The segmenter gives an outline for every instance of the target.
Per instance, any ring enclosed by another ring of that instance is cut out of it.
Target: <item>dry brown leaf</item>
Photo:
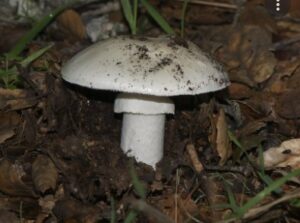
[[[71,9],[68,9],[58,16],[57,20],[59,24],[69,31],[69,32],[80,40],[86,38],[86,30],[82,20],[79,14],[75,11]]]
[[[244,7],[240,14],[239,22],[244,25],[252,25],[261,27],[271,32],[276,33],[277,29],[275,20],[271,17],[266,8],[260,5],[259,3],[247,2]]]
[[[34,162],[32,166],[32,176],[35,187],[39,192],[45,193],[46,191],[52,189],[53,191],[56,187],[58,177],[58,173],[56,168],[51,159],[44,155],[38,155]]]
[[[21,196],[30,197],[34,196],[34,193],[32,189],[23,182],[21,178],[24,174],[22,167],[16,164],[12,164],[9,160],[4,159],[0,161],[0,191],[7,194],[14,196]]]
[[[0,112],[0,144],[7,140],[15,135],[15,133],[14,129],[17,127],[21,120],[20,116],[15,112],[13,111],[11,112]]]
[[[224,110],[220,109],[218,114],[213,118],[212,123],[212,134],[210,137],[210,141],[216,150],[220,158],[219,165],[224,165],[225,163],[232,154],[232,150],[231,143],[228,136],[228,129]]]
[[[251,97],[252,94],[252,90],[247,86],[243,84],[235,83],[230,83],[232,84],[228,87],[228,91],[231,99],[238,100],[239,100]]]
[[[273,147],[264,152],[263,156],[264,158],[264,168],[269,169],[281,167],[291,167],[292,169],[296,169],[300,168],[300,139],[298,138],[294,138],[296,139],[292,139],[282,142],[280,146],[278,147]]]
[[[268,50],[272,45],[272,37],[271,33],[257,26],[248,25],[243,27],[240,31],[242,36],[242,39],[240,47],[236,53],[240,56],[242,65],[245,67],[248,72],[249,77],[256,82],[260,83],[268,79],[272,75],[277,61],[273,53]]]
[[[224,193],[224,185],[216,180],[216,178],[212,176],[203,175],[200,181],[201,187],[205,194],[208,205],[207,204],[203,207],[199,206],[199,215],[207,222],[217,222],[222,219],[224,219],[225,216],[229,214],[228,209],[224,209],[216,208],[217,204],[227,203],[227,199]],[[208,211],[207,207],[209,207]]]
[[[53,212],[57,218],[62,220],[63,222],[94,223],[98,222],[100,218],[99,214],[101,214],[99,209],[96,205],[92,205],[84,204],[78,201],[78,200],[73,199],[69,198],[71,199],[66,199],[57,201],[53,210]]]
[[[291,90],[283,94],[282,95],[278,100],[276,104],[276,112],[282,117],[288,119],[296,119],[300,117],[300,96],[299,98],[300,93],[300,89],[293,89],[295,90]]]
[[[265,127],[266,127],[266,123],[262,121],[256,120],[255,120],[247,122],[242,128],[241,127],[237,133],[238,138],[241,144],[242,144],[245,151],[255,148],[258,146],[267,139],[267,135]],[[240,160],[241,156],[244,152],[240,150],[235,150],[233,155],[233,159],[236,160]]]
[[[278,61],[277,65],[276,66],[276,72],[272,76],[268,82],[266,87],[265,88],[266,91],[269,91],[278,94],[282,93],[288,89],[291,88],[298,88],[298,87],[300,83],[300,58],[296,58],[292,60],[285,60],[287,61],[282,60]]]
[[[239,129],[239,134],[238,132],[239,137],[249,137],[249,135],[256,134],[262,129],[265,127],[266,127],[266,123],[262,121],[256,120],[254,121],[248,122],[246,125]]]
[[[258,50],[256,53],[255,58],[252,62],[251,60],[251,67],[249,67],[249,71],[251,74],[254,81],[258,83],[261,83],[265,81],[270,78],[274,71],[277,61],[273,53],[269,51],[262,49],[263,50]]]
[[[36,218],[35,223],[41,223],[45,222],[46,219],[51,215],[52,211],[52,210],[55,205],[56,200],[57,200],[54,195],[46,195],[45,197],[41,197],[39,200],[39,204],[42,210]]]
[[[177,218],[175,222],[182,223],[186,221],[189,217],[195,215],[196,212],[197,214],[198,209],[197,205],[190,196],[188,196],[184,198],[182,197],[178,194],[169,194],[165,196],[161,196],[159,199],[161,200],[157,200],[153,201],[156,205],[155,206],[159,208],[161,210],[168,216],[172,219],[173,219]]]
[[[37,102],[37,98],[36,98],[28,91],[20,89],[6,89],[0,88],[0,110],[6,111],[17,110],[28,108],[34,106]]]
[[[289,13],[291,16],[292,17],[296,18],[300,18],[300,1],[298,0],[291,0],[290,3],[290,9]]]
[[[248,99],[243,101],[241,104],[241,108],[243,109],[243,105],[244,106],[253,111],[254,114],[247,114],[250,113],[244,110],[243,115],[251,120],[258,118],[266,117],[270,115],[275,113],[276,98],[274,94],[267,92],[256,92],[252,97]]]
[[[228,129],[226,120],[225,113],[223,109],[220,109],[219,112],[217,119],[216,127],[217,129],[216,148],[221,159],[220,159],[219,163],[220,165],[224,165],[225,163],[232,154],[232,149],[230,140],[228,136]]]
[[[251,4],[246,4],[245,9],[242,11],[236,26],[233,29],[229,35],[226,47],[220,49],[218,53],[224,57],[219,58],[228,66],[230,72],[230,77],[232,81],[242,83],[252,87],[269,79],[273,73],[277,61],[273,53],[269,50],[272,46],[272,32],[276,32],[276,26],[275,21],[271,18],[263,7]]]
[[[0,210],[0,223],[19,223],[20,221],[19,217],[15,214],[15,213],[3,210]]]

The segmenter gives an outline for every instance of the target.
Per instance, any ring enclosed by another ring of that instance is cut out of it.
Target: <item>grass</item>
[[[19,65],[24,68],[28,66],[30,63],[38,58],[51,48],[54,44],[49,44],[49,45],[33,53],[24,59],[21,54],[25,50],[29,43],[37,37],[40,33],[42,31],[51,23],[56,16],[57,16],[64,10],[72,4],[77,1],[71,1],[70,3],[61,6],[55,9],[51,12],[35,23],[31,29],[21,38],[11,50],[2,56],[2,60],[4,60],[5,67],[0,69],[0,82],[3,87],[12,89],[17,87],[21,83],[19,72],[17,66]]]
[[[181,14],[181,21],[180,23],[181,27],[180,32],[181,30],[180,34],[182,38],[184,37],[185,23],[185,18],[188,4],[189,0],[184,0],[184,1]]]
[[[54,10],[50,13],[43,17],[42,19],[35,23],[31,30],[24,35],[17,43],[5,56],[7,60],[14,60],[18,58],[21,52],[23,52],[29,43],[38,36],[41,31],[45,29],[54,18],[66,8],[65,4],[64,6],[61,6]]]
[[[145,188],[141,182],[140,181],[134,168],[134,166],[133,161],[131,161],[129,166],[129,170],[132,181],[133,187],[136,193],[141,199],[145,200],[147,195],[147,192]],[[126,217],[124,221],[124,223],[130,223],[135,222],[136,219],[138,215],[138,212],[134,210],[130,210],[130,211]]]
[[[242,153],[246,155],[247,158],[251,164],[255,169],[257,175],[262,181],[266,186],[262,191],[257,194],[252,198],[245,203],[241,205],[237,204],[233,194],[229,187],[226,187],[227,194],[228,198],[228,204],[224,204],[223,207],[231,208],[232,213],[227,221],[222,222],[230,222],[237,219],[242,219],[245,214],[251,209],[272,193],[276,193],[278,195],[282,195],[283,193],[280,187],[284,184],[289,181],[293,178],[300,175],[300,169],[295,170],[280,178],[274,181],[270,176],[265,173],[262,146],[258,147],[259,156],[258,159],[259,161],[257,166],[250,158],[242,144],[238,140],[233,133],[229,131],[228,134],[230,139],[236,147],[240,149]],[[298,203],[299,199],[294,199],[290,202]],[[258,166],[258,168],[254,167]]]
[[[128,23],[130,28],[133,35],[137,34],[138,28],[137,29],[138,0],[134,0],[132,5],[130,0],[120,0],[124,15]],[[145,8],[148,13],[153,19],[167,34],[174,35],[175,31],[173,29],[164,18],[148,1],[149,0],[140,0],[140,2]]]

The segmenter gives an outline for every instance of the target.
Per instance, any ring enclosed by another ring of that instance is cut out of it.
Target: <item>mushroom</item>
[[[114,109],[115,113],[124,113],[123,118],[121,141],[121,149],[129,156],[133,156],[137,161],[145,163],[155,168],[156,163],[160,161],[163,156],[163,149],[165,118],[165,114],[174,114],[175,106],[168,96],[187,95],[192,95],[216,91],[224,88],[229,85],[228,77],[221,66],[208,57],[200,48],[193,43],[177,37],[163,36],[155,38],[145,37],[119,36],[94,44],[76,55],[62,67],[62,76],[65,81],[78,85],[94,89],[108,90],[121,92],[115,100]]]

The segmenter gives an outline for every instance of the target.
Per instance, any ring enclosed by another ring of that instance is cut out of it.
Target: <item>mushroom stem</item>
[[[115,101],[114,111],[118,113],[124,113],[123,117],[123,121],[121,141],[121,149],[129,156],[133,156],[139,162],[145,163],[155,168],[156,163],[160,161],[163,155],[164,137],[165,115],[168,114],[174,114],[175,107],[171,99],[167,97],[163,97],[129,93],[120,93]]]
[[[164,137],[165,115],[166,114],[149,115],[128,113],[124,113],[123,117],[123,121],[121,141],[121,147],[124,152],[129,156],[133,156],[137,161],[145,163],[154,167],[156,163],[160,161],[163,156]]]

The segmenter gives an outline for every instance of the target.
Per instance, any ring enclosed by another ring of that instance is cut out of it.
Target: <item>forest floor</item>
[[[285,13],[275,13],[261,0],[245,1],[240,5],[224,0],[222,4],[216,1],[191,1],[187,6],[184,35],[223,65],[229,76],[232,85],[222,91],[201,95],[171,97],[176,106],[175,115],[168,115],[166,122],[164,156],[155,170],[145,164],[136,162],[124,154],[120,147],[122,116],[112,111],[117,92],[91,90],[66,83],[61,79],[61,67],[76,53],[92,44],[87,22],[96,16],[105,17],[105,21],[100,27],[102,36],[97,36],[98,40],[115,35],[130,34],[129,29],[120,6],[109,8],[106,1],[82,3],[64,11],[35,38],[14,60],[1,59],[0,69],[0,223],[36,222],[55,223],[132,222],[155,223],[176,222],[299,222],[300,188],[299,174],[300,152],[300,3],[292,0],[290,10]],[[31,29],[30,24],[6,21],[1,17],[0,30],[0,51],[3,55],[16,46],[20,38]],[[179,36],[183,1],[162,1],[150,0]],[[139,35],[156,36],[164,33],[142,6],[139,10],[138,28]],[[27,66],[22,66],[21,61],[51,44],[50,48]]]

